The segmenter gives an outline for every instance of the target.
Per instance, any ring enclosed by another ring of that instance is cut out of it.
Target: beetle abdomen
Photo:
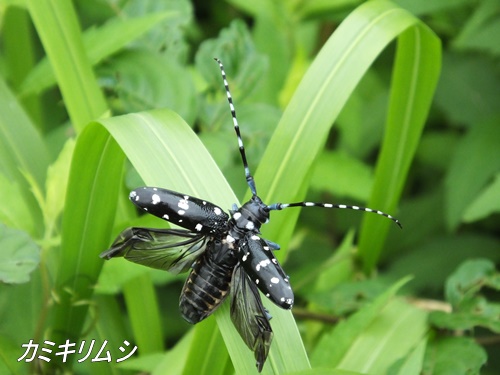
[[[210,259],[212,252],[207,250],[195,263],[191,272],[185,282],[180,298],[179,305],[180,311],[184,319],[190,323],[195,324],[212,314],[227,296],[230,290],[231,279],[234,267],[237,263],[237,259],[228,253],[225,258],[225,262],[219,264],[214,262]]]

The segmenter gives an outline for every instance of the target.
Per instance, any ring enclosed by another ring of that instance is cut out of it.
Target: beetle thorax
[[[254,196],[236,211],[232,212],[232,216],[231,220],[233,224],[233,228],[238,232],[243,233],[250,231],[258,233],[261,226],[269,221],[269,209],[258,196]]]

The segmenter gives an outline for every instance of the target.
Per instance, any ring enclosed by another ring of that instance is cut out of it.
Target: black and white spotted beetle
[[[267,205],[257,195],[255,183],[246,159],[245,151],[224,69],[220,60],[215,58],[220,68],[231,112],[247,182],[252,194],[252,198],[241,207],[233,206],[229,215],[213,203],[162,188],[142,187],[130,192],[130,199],[138,207],[151,214],[183,228],[179,229],[128,228],[121,233],[108,250],[100,254],[100,258],[124,257],[130,261],[151,267],[178,273],[192,269],[181,292],[179,306],[183,318],[192,324],[196,324],[214,312],[231,291],[231,319],[242,338],[255,355],[257,368],[260,373],[267,358],[273,334],[270,324],[271,316],[262,303],[259,290],[274,303],[284,309],[292,309],[294,297],[288,277],[272,253],[280,247],[276,244],[259,236],[261,225],[268,222],[271,211],[292,207],[315,207],[350,209],[375,213],[387,217],[401,226],[398,220],[386,213],[368,208],[338,204],[303,202],[286,204],[278,203]]]

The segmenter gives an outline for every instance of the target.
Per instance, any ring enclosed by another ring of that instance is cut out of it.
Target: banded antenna
[[[241,156],[245,172],[245,176],[253,196],[257,195],[255,182],[249,168],[245,152],[245,150],[238,123],[232,97],[227,80],[225,71],[222,63],[218,58],[214,58],[218,64],[221,71],[222,76],[230,109],[234,127],[237,137]],[[391,215],[382,211],[356,205],[336,204],[327,203],[305,202],[298,202],[294,203],[277,203],[266,206],[270,211],[275,210],[280,210],[291,207],[316,207],[342,209],[347,209],[368,212],[383,216],[393,221],[401,228],[402,228],[400,221]]]

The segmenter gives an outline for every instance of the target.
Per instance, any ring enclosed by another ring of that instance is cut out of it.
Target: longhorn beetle
[[[260,373],[267,358],[273,335],[270,323],[271,316],[261,301],[259,290],[275,304],[284,309],[292,309],[294,297],[288,277],[273,254],[273,250],[278,250],[280,245],[259,236],[261,225],[268,222],[271,211],[292,207],[315,207],[349,209],[374,213],[389,218],[401,227],[397,219],[386,213],[368,208],[339,204],[305,202],[265,204],[257,194],[256,186],[248,165],[236,115],[225,72],[221,61],[215,58],[220,68],[238,142],[246,180],[252,194],[251,199],[240,207],[234,204],[228,215],[219,207],[207,201],[184,194],[157,187],[140,187],[130,193],[130,199],[138,208],[185,229],[128,228],[121,233],[108,250],[100,254],[101,258],[123,257],[132,262],[176,273],[184,272],[192,268],[181,292],[179,306],[183,318],[194,325],[212,314],[231,292],[230,314],[234,325],[247,346],[254,352],[257,368]]]

